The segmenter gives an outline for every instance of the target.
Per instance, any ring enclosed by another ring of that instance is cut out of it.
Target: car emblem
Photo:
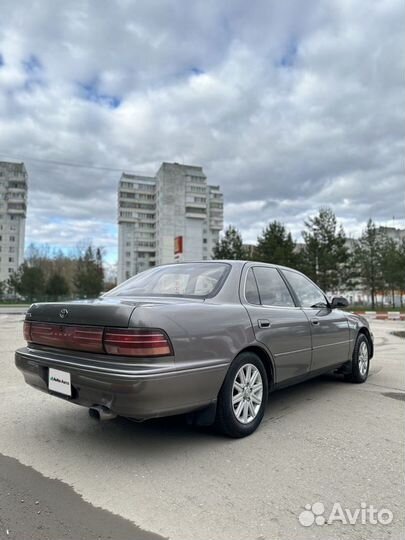
[[[66,308],[63,308],[59,313],[60,318],[64,319],[65,318],[67,317],[69,312],[68,311]]]

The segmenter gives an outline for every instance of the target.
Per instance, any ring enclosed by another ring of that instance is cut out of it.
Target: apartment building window
[[[206,209],[201,208],[187,207],[186,208],[186,213],[203,214],[205,214],[206,213]]]
[[[206,193],[206,187],[196,186],[191,185],[190,188],[190,192],[195,193]]]
[[[197,183],[202,184],[200,183],[205,183],[206,179],[205,177],[202,177],[190,175],[189,177],[191,182]]]
[[[10,236],[10,242],[15,242],[15,236]]]

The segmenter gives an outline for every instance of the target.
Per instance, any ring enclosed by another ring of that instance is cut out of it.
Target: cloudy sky
[[[405,3],[401,0],[255,0],[157,0],[109,1],[2,0],[0,27],[0,159],[25,161],[29,174],[28,240],[68,248],[85,238],[107,248],[109,260],[116,259],[116,191],[121,169],[153,175],[163,160],[202,165],[211,183],[220,184],[225,195],[225,221],[240,228],[246,241],[253,241],[269,220],[282,220],[299,240],[304,219],[324,204],[332,207],[348,233],[356,236],[370,216],[377,222],[404,226],[404,27]],[[94,166],[90,168],[63,165],[59,162]]]

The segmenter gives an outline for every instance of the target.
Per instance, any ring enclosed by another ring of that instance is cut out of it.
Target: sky
[[[29,202],[27,220],[27,241],[70,249],[79,242],[89,240],[105,248],[109,262],[117,260],[117,184],[122,170],[153,176],[162,161],[202,165],[210,183],[221,186],[225,200],[225,223],[239,227],[245,242],[254,242],[268,221],[281,220],[299,241],[305,219],[324,205],[332,208],[349,236],[359,235],[369,217],[378,223],[404,227],[404,142],[405,138],[404,75],[405,71],[404,28],[405,3],[401,0],[285,0],[281,1],[211,0],[108,1],[2,0],[2,12],[8,15],[0,19],[0,160],[24,161],[29,174]]]

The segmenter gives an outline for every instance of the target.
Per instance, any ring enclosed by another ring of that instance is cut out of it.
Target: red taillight
[[[38,323],[34,322],[30,323],[30,331],[27,340],[28,341],[38,344],[66,349],[78,350],[99,353],[104,353],[102,338],[103,338],[103,327],[93,327],[66,325],[61,325],[50,323]],[[25,328],[24,326],[24,336],[25,334]]]
[[[159,330],[123,329],[106,328],[104,335],[104,346],[107,353],[117,355],[141,357],[160,356],[168,356],[173,354],[172,348],[169,340],[165,333]]]
[[[23,331],[24,339],[28,342],[32,341],[31,340],[31,323],[27,321],[24,321],[23,327]]]
[[[106,353],[114,355],[141,357],[168,356],[173,354],[170,340],[162,330],[125,329],[85,326],[63,325],[52,323],[31,322],[25,321],[24,326],[24,337],[26,341],[41,345],[60,348],[97,353]]]

